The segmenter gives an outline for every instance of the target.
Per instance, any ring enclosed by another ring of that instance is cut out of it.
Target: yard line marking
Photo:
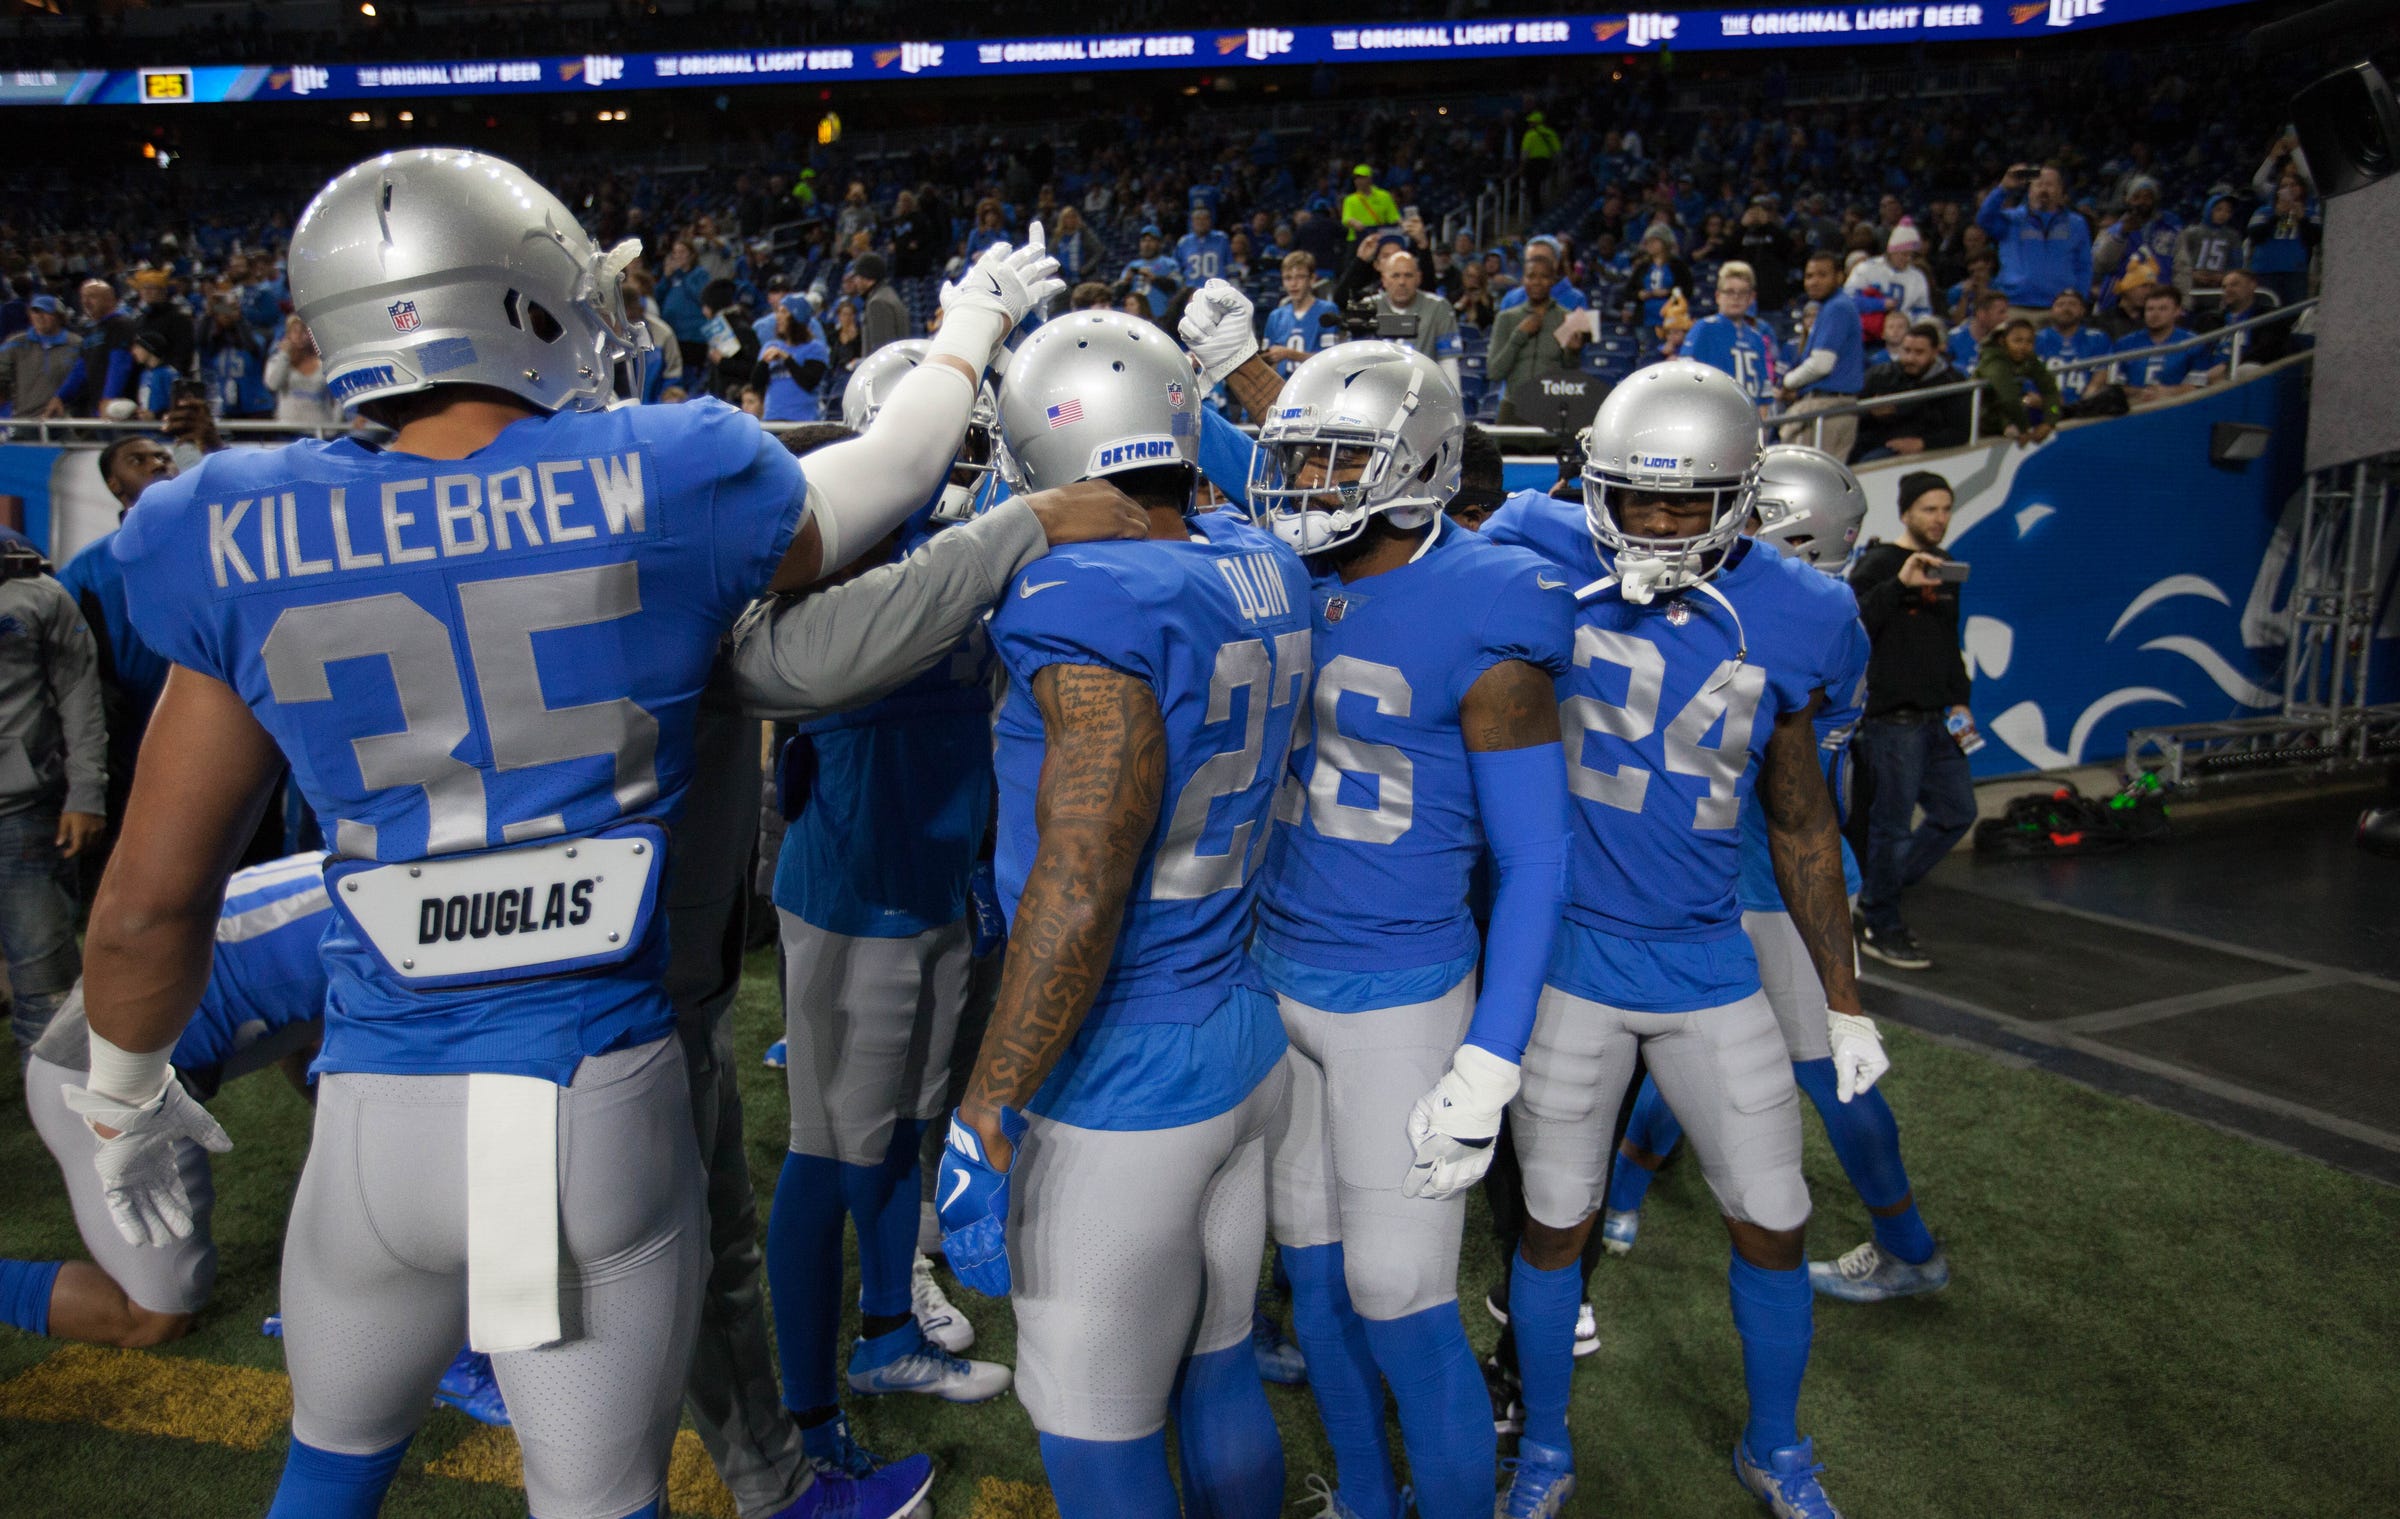
[[[222,1365],[184,1357],[70,1343],[0,1386],[0,1417],[48,1423],[93,1424],[123,1433],[164,1436],[255,1452],[281,1436],[289,1423],[292,1402],[286,1377],[257,1368]]]

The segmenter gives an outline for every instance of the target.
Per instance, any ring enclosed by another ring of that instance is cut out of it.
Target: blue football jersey
[[[2106,379],[2106,369],[2098,368],[2061,372],[2065,365],[2106,356],[2114,349],[2106,333],[2092,327],[2078,327],[2071,336],[2060,333],[2055,327],[2045,326],[2036,335],[2036,354],[2055,372],[2063,402],[2072,404],[2082,399],[2094,383]]]
[[[82,548],[59,572],[57,578],[76,599],[88,622],[96,621],[115,681],[133,700],[140,723],[144,726],[163,689],[169,666],[139,635],[127,606],[123,571],[113,552],[115,529]]]
[[[1299,730],[1268,856],[1260,905],[1259,942],[1275,954],[1311,967],[1365,973],[1410,969],[1474,955],[1479,940],[1467,900],[1467,880],[1484,846],[1459,706],[1475,680],[1501,661],[1522,660],[1558,676],[1566,673],[1576,610],[1566,575],[1530,553],[1500,545],[1438,519],[1434,535],[1415,560],[1382,574],[1348,583],[1329,572],[1313,585],[1316,674],[1311,713]]]
[[[1156,696],[1166,731],[1167,769],[1160,813],[1125,904],[1111,965],[1080,1033],[1030,1107],[1062,1121],[1093,1128],[1158,1128],[1199,1121],[1237,1105],[1280,1056],[1285,1042],[1272,999],[1247,955],[1258,868],[1268,848],[1274,800],[1312,674],[1309,585],[1300,561],[1273,538],[1229,512],[1193,518],[1194,540],[1092,543],[1055,550],[1021,573],[992,616],[989,633],[1011,680],[994,725],[1000,816],[996,865],[1003,905],[1012,922],[1039,843],[1035,807],[1047,743],[1030,684],[1042,669],[1058,663],[1109,667],[1142,680]]]
[[[1825,687],[1826,703],[1814,720],[1820,762],[1837,802],[1844,794],[1842,773],[1851,738],[1862,715],[1868,645],[1862,638],[1851,649],[1855,664],[1832,672]],[[1754,792],[1744,803],[1740,826],[1740,872],[1736,899],[1742,911],[1780,912],[1786,908],[1773,872],[1764,804]],[[1861,888],[1861,876],[1847,839],[1840,845],[1847,894],[1855,896]]]
[[[195,1014],[175,1045],[172,1059],[179,1071],[198,1072],[220,1067],[260,1039],[294,1024],[323,1018],[329,976],[319,947],[333,915],[322,876],[323,855],[312,851],[238,871],[229,881],[217,924],[211,973]]]
[[[693,777],[693,712],[722,637],[746,603],[764,588],[801,521],[806,490],[798,462],[750,418],[715,401],[521,419],[468,459],[448,461],[380,451],[350,439],[219,455],[147,493],[115,540],[137,629],[166,658],[226,683],[242,696],[291,764],[293,779],[345,859],[403,864],[552,837],[583,837],[639,818],[673,822]],[[333,984],[321,1069],[402,1072],[491,1071],[569,1080],[580,1057],[664,1036],[674,1015],[659,985],[666,953],[663,915],[644,913],[620,961],[573,975],[441,988],[407,984],[344,914],[324,941]],[[539,957],[530,936],[511,950]]]
[[[784,833],[773,883],[774,904],[818,928],[855,937],[906,938],[958,921],[967,911],[968,884],[991,818],[994,785],[991,748],[990,645],[978,626],[942,661],[878,702],[801,725],[794,743],[808,745],[808,794]]]
[[[1681,355],[1729,373],[1754,400],[1766,398],[1774,389],[1777,373],[1776,346],[1771,336],[1754,320],[1737,321],[1722,315],[1713,315],[1696,322],[1682,344]]]
[[[1695,593],[1636,606],[1608,590],[1582,600],[1570,673],[1559,682],[1570,789],[1577,801],[1570,847],[1567,925],[1553,956],[1552,980],[1592,999],[1641,1010],[1674,1011],[1719,1005],[1757,988],[1756,969],[1738,925],[1739,819],[1776,721],[1865,661],[1865,636],[1846,585],[1746,541],[1736,546],[1712,582],[1740,613],[1742,633],[1715,599]],[[1486,524],[1487,537],[1532,548],[1585,586],[1605,572],[1579,505],[1520,495]],[[1659,947],[1691,945],[1689,955]]]

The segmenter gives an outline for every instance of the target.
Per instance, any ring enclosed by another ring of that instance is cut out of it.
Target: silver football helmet
[[[1372,514],[1386,513],[1398,528],[1420,527],[1445,509],[1459,487],[1466,422],[1460,392],[1434,360],[1395,343],[1352,342],[1311,356],[1294,370],[1261,428],[1246,487],[1252,513],[1297,552],[1310,555],[1348,543],[1364,532]]]
[[[637,388],[641,357],[651,348],[647,327],[626,322],[619,288],[622,272],[641,252],[637,239],[600,251],[564,204],[521,168],[496,157],[464,149],[410,149],[369,159],[337,175],[308,205],[293,230],[287,262],[294,305],[323,355],[328,393],[342,409],[443,384],[478,384],[507,391],[546,411],[600,409]]]
[[[997,487],[996,463],[998,402],[988,376],[979,385],[967,428],[940,496],[930,515],[933,522],[947,524],[967,521],[989,507]],[[902,378],[924,362],[932,346],[927,339],[908,339],[884,345],[859,363],[845,386],[841,402],[841,422],[853,431],[865,431]]]
[[[1197,482],[1200,384],[1190,359],[1168,334],[1154,325],[1119,312],[1092,309],[1046,321],[1015,349],[1000,389],[1001,468],[1013,490],[1023,494],[1108,475],[1168,465],[1183,465]]]
[[[1841,574],[1850,561],[1868,507],[1864,493],[1852,472],[1832,455],[1805,445],[1776,443],[1762,450],[1752,508],[1759,524],[1752,536],[1829,574]]]
[[[1590,530],[1630,601],[1647,602],[1653,594],[1689,588],[1711,578],[1746,524],[1760,450],[1760,421],[1753,401],[1729,374],[1691,359],[1672,359],[1637,370],[1607,396],[1585,435],[1584,491]],[[1616,516],[1617,495],[1708,494],[1712,507],[1709,525],[1700,533],[1682,538],[1645,538],[1627,534]]]

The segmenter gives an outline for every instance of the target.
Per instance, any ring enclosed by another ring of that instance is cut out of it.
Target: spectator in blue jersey
[[[1979,206],[1977,222],[1993,240],[1999,254],[1998,288],[2009,297],[2011,312],[2037,321],[2060,289],[2090,290],[2094,279],[2090,226],[2068,206],[2065,172],[2057,163],[2045,164],[2037,171],[2022,163],[2012,166]]]
[[[1716,281],[1716,312],[1696,323],[1668,355],[1691,358],[1730,374],[1756,402],[1765,403],[1774,395],[1780,363],[1775,338],[1753,314],[1756,291],[1755,273],[1746,262],[1735,260],[1721,265]]]
[[[1980,362],[1984,345],[2000,328],[2011,313],[2010,297],[1996,290],[1989,290],[1976,297],[1966,320],[1951,330],[1946,347],[1950,362],[1963,372],[1971,374]]]
[[[657,283],[655,295],[663,317],[676,339],[685,371],[695,375],[704,370],[710,358],[704,331],[708,318],[701,299],[710,279],[697,263],[694,249],[689,239],[677,238],[670,244],[665,257],[664,271]]]
[[[1794,419],[1854,402],[1863,388],[1865,377],[1864,341],[1857,304],[1839,289],[1843,266],[1838,254],[1822,251],[1810,254],[1803,273],[1804,290],[1817,307],[1799,344],[1800,360],[1783,378],[1776,392],[1787,417]],[[1812,444],[1846,463],[1854,445],[1858,423],[1854,413],[1827,419],[1821,426],[1795,420],[1783,427],[1782,441]]]
[[[1861,463],[1963,446],[1969,441],[1972,424],[1972,392],[1904,399],[1914,393],[1956,385],[1968,377],[1948,361],[1939,324],[1927,318],[1908,327],[1892,362],[1870,370],[1860,400],[1871,405],[1858,424],[1856,461]]]
[[[210,299],[208,319],[199,336],[200,370],[209,388],[210,407],[221,419],[263,419],[274,415],[277,398],[265,383],[265,358],[261,347],[246,323],[237,298],[226,292]]]
[[[1263,358],[1287,378],[1294,367],[1311,355],[1342,342],[1345,334],[1339,312],[1328,302],[1317,299],[1314,292],[1317,272],[1314,257],[1304,251],[1294,251],[1284,257],[1280,276],[1285,297],[1266,317]]]
[[[971,264],[987,247],[1013,240],[1004,218],[1004,210],[999,199],[987,197],[976,205],[975,224],[968,234],[965,246],[965,259]]]
[[[0,344],[0,404],[5,404],[9,414],[27,418],[43,413],[80,360],[81,340],[68,326],[65,306],[54,296],[37,293],[26,302],[29,327]]]
[[[1210,279],[1224,276],[1231,261],[1231,246],[1226,234],[1215,229],[1213,211],[1206,204],[1194,204],[1189,213],[1190,230],[1176,242],[1175,257],[1180,277],[1187,288],[1196,288]]]
[[[1679,290],[1689,290],[1690,272],[1676,256],[1677,240],[1672,229],[1663,224],[1653,224],[1643,233],[1642,246],[1647,261],[1635,271],[1628,296],[1634,322],[1646,349],[1654,349],[1661,340],[1660,328],[1669,299]]]
[[[1522,289],[1526,298],[1515,309],[1496,316],[1487,362],[1487,375],[1492,382],[1507,387],[1497,415],[1501,425],[1524,425],[1518,399],[1534,390],[1543,376],[1563,376],[1577,372],[1581,337],[1561,337],[1560,330],[1569,310],[1553,298],[1557,268],[1547,256],[1527,258]]]
[[[122,568],[113,554],[114,527],[84,546],[58,573],[57,579],[75,601],[96,645],[108,754],[106,816],[122,818],[142,735],[168,676],[168,661],[139,636],[129,613]],[[170,448],[156,437],[137,435],[117,438],[101,451],[97,460],[103,484],[117,503],[119,521],[150,485],[178,474]]]
[[[1140,296],[1152,321],[1161,318],[1180,287],[1179,264],[1163,252],[1163,236],[1156,225],[1146,225],[1141,229],[1136,257],[1127,264],[1113,285],[1120,300],[1129,295]]]
[[[122,306],[114,287],[105,280],[91,278],[79,288],[78,299],[86,318],[79,357],[43,411],[44,417],[97,416],[105,401],[134,398],[138,374],[132,353],[136,328],[133,314]]]
[[[2195,315],[2216,310],[2224,273],[2242,266],[2244,235],[2237,197],[2223,190],[2212,192],[2205,203],[2200,221],[2185,229],[2179,240],[2174,268],[2174,281],[2184,294],[2187,310]]]
[[[2087,306],[2081,294],[2062,290],[2051,305],[2049,323],[2036,333],[2036,353],[2055,374],[2062,400],[2069,408],[2082,401],[2094,385],[2106,381],[2101,369],[2066,370],[2064,366],[2106,356],[2114,347],[2106,333],[2086,324]]]
[[[135,373],[132,415],[144,420],[162,419],[174,403],[174,385],[182,376],[162,357],[169,346],[168,338],[154,329],[144,328],[137,331],[130,354]],[[103,415],[115,420],[124,420],[114,415],[116,408],[104,408]]]
[[[2121,338],[2114,351],[2128,356],[2114,366],[2118,380],[2127,387],[2129,400],[2138,405],[2161,400],[2206,385],[2214,351],[2201,345],[2167,352],[2143,352],[2197,336],[2182,324],[2181,296],[2170,286],[2160,285],[2149,288],[2144,301],[2144,331]]]
[[[2249,222],[2245,264],[2283,305],[2291,305],[2307,297],[2310,263],[2322,238],[2321,213],[2297,175],[2288,175],[2277,188],[2273,202],[2254,213]]]
[[[249,255],[246,261],[228,265],[228,279],[240,302],[244,321],[263,342],[272,341],[281,330],[289,301],[288,288],[277,271],[273,257],[263,250]]]
[[[763,419],[772,422],[814,422],[823,416],[818,397],[829,371],[830,352],[824,340],[813,331],[801,313],[806,310],[806,297],[792,296],[775,311],[772,335],[762,346],[748,383],[761,393]]]

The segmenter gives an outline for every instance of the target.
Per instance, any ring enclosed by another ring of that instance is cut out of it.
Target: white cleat
[[[862,1394],[913,1393],[961,1404],[983,1402],[1009,1390],[1014,1378],[1010,1368],[997,1363],[967,1360],[942,1351],[916,1331],[912,1348],[897,1331],[876,1341],[858,1340],[845,1375],[850,1390]]]
[[[1583,1358],[1597,1352],[1600,1346],[1594,1310],[1589,1301],[1585,1301],[1579,1308],[1572,1354],[1577,1358]]]
[[[955,1356],[962,1354],[974,1344],[975,1332],[972,1323],[949,1301],[936,1280],[931,1260],[923,1254],[917,1254],[912,1265],[912,1312],[925,1337],[941,1350]]]

